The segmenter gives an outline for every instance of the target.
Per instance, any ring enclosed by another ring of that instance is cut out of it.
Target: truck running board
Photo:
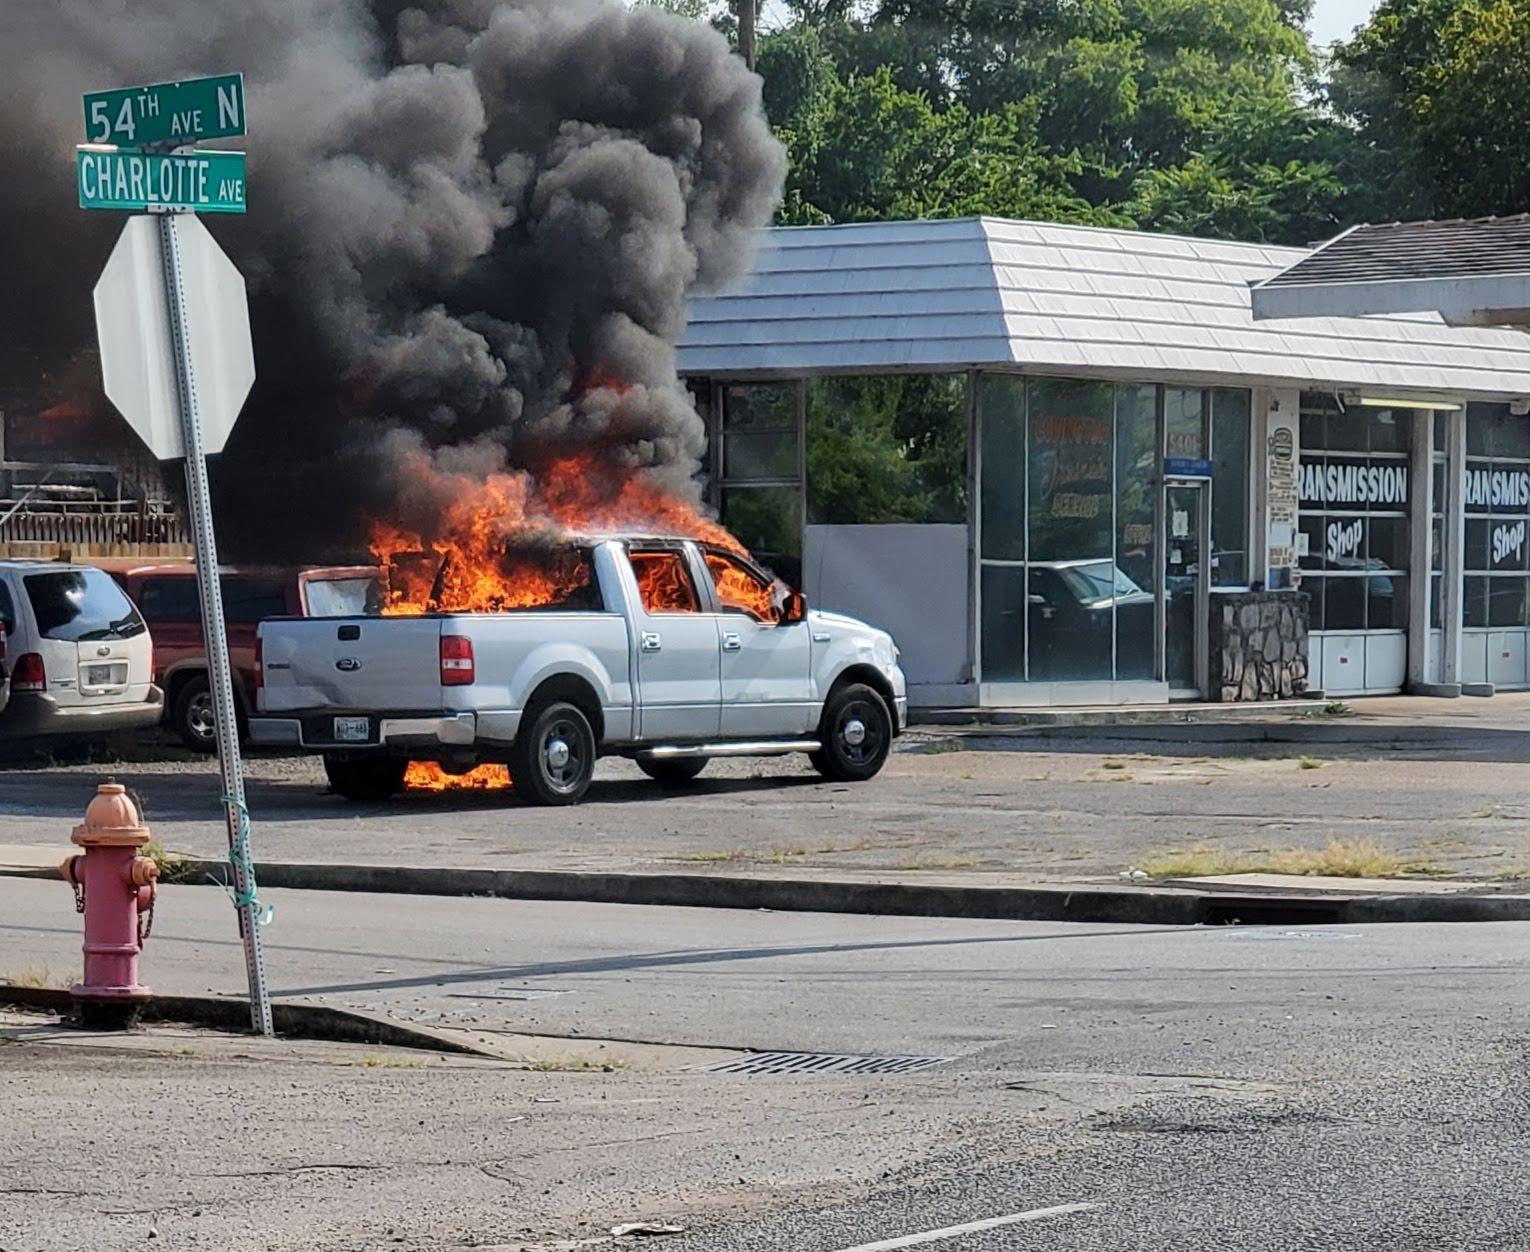
[[[704,757],[753,756],[781,755],[797,752],[811,752],[820,750],[822,744],[816,739],[793,739],[764,741],[658,746],[637,752],[635,756],[640,759],[659,760]]]

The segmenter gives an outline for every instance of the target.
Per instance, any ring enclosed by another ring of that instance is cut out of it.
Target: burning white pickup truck
[[[450,774],[503,762],[520,797],[533,804],[570,805],[585,795],[599,754],[625,755],[659,783],[678,787],[698,777],[711,757],[806,752],[821,775],[836,781],[866,780],[878,773],[907,718],[906,686],[892,637],[853,618],[807,609],[803,597],[733,551],[692,540],[629,537],[572,542],[507,556],[521,566],[521,582],[542,580],[532,606],[499,612],[267,620],[260,628],[258,715],[249,722],[253,742],[321,753],[334,791],[357,802],[383,800],[401,789],[409,761],[434,761]]]

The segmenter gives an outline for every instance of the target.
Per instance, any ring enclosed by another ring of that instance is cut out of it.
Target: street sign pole
[[[185,461],[185,474],[216,727],[216,735],[236,906],[246,963],[253,1029],[266,1036],[274,1034],[261,945],[259,907],[256,897],[238,732],[200,416],[197,407],[197,380],[191,366],[190,336],[196,332],[188,314],[181,279],[182,267],[178,213],[165,213],[159,216],[159,235],[170,333],[174,352]]]

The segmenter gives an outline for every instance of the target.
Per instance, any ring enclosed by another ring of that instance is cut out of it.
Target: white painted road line
[[[1101,1205],[1091,1202],[1081,1202],[1050,1207],[953,1226],[861,1245],[841,1250],[841,1252],[887,1252],[953,1238],[972,1233],[1042,1220],[1047,1218],[1096,1209]]]

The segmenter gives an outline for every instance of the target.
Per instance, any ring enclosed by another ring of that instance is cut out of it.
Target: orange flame
[[[410,476],[441,488],[439,494],[452,500],[429,537],[380,520],[372,526],[370,547],[378,562],[389,569],[389,594],[384,613],[489,612],[580,602],[580,593],[591,589],[589,564],[556,540],[577,536],[629,533],[701,539],[745,555],[745,549],[725,528],[703,516],[693,505],[660,489],[634,471],[615,468],[589,452],[559,458],[532,474],[508,471],[491,474],[486,480],[449,479],[422,452],[408,469]]]
[[[487,790],[511,787],[511,781],[507,767],[501,764],[484,764],[464,773],[455,775],[447,773],[435,762],[412,761],[407,765],[404,781],[405,789],[422,791],[475,790]]]

